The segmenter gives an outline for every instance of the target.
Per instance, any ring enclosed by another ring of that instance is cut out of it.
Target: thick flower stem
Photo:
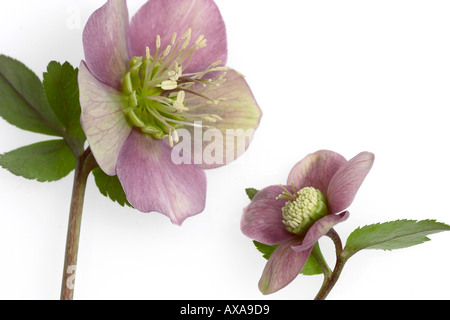
[[[340,237],[334,229],[332,229],[328,232],[327,236],[331,238],[335,245],[336,251],[336,264],[331,276],[325,275],[324,283],[315,298],[315,300],[324,300],[328,295],[333,288],[339,278],[344,266],[348,259],[346,256],[344,251],[342,247],[342,243]]]
[[[75,275],[77,263],[78,252],[80,231],[85,191],[88,177],[90,173],[97,165],[97,164],[89,148],[77,159],[74,180],[72,197],[70,211],[68,231],[67,235],[65,259],[62,283],[61,292],[61,300],[73,300],[74,291]]]
[[[324,276],[324,283],[328,281],[329,277],[331,277],[332,271],[329,267],[320,249],[318,241],[314,246],[312,251],[311,253],[316,260],[323,272]]]

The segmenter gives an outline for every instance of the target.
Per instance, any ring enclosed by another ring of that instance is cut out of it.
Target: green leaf
[[[276,249],[279,245],[270,245],[264,244],[254,240],[253,242],[258,251],[262,253],[264,258],[268,260],[272,254]]]
[[[64,140],[52,140],[34,144],[0,155],[0,166],[8,170],[13,174],[24,177],[28,179],[37,180],[41,182],[50,181],[57,181],[68,175],[71,171],[75,169],[75,159],[70,149]]]
[[[47,72],[43,75],[43,84],[48,103],[55,114],[64,127],[64,137],[73,151],[77,155],[81,154],[84,150],[84,145],[86,137],[80,123],[81,109],[79,99],[78,76],[78,70],[73,67],[67,62],[62,65],[59,62],[51,61],[47,68]]]
[[[22,129],[38,133],[56,136],[62,136],[63,128],[61,124],[53,112],[48,103],[45,96],[42,84],[38,77],[22,63],[4,55],[0,55],[0,116],[10,123]]]
[[[323,271],[313,254],[311,254],[308,259],[305,265],[300,273],[304,275],[316,275],[323,274]],[[312,250],[317,249],[322,259],[324,259],[322,254],[320,250],[319,243],[317,242],[316,241],[315,248]]]
[[[409,247],[431,240],[426,235],[450,230],[450,226],[431,220],[415,221],[417,220],[398,220],[395,221],[370,225],[357,229],[351,233],[347,240],[345,250],[350,256],[363,249],[372,249],[391,250]]]
[[[254,196],[260,191],[254,188],[247,188],[246,191],[247,195],[251,201],[252,199],[253,201]]]
[[[300,274],[306,275],[308,276],[312,275],[316,275],[323,274],[323,272],[316,259],[311,255],[310,255]]]
[[[100,168],[93,169],[93,176],[94,174],[96,184],[100,191],[104,196],[109,197],[112,201],[117,202],[122,206],[127,205],[133,207],[128,201],[122,186],[117,176],[110,176],[103,172]]]
[[[307,275],[315,275],[322,274],[323,272],[316,259],[311,255],[310,255],[305,265],[300,273],[300,274]],[[257,241],[253,241],[254,244],[258,251],[262,253],[264,258],[268,260],[272,254],[276,249],[279,245],[269,245],[261,243]]]

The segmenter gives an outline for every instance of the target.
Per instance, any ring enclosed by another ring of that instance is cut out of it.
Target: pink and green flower
[[[248,85],[240,73],[226,66],[227,54],[227,40],[224,22],[217,6],[212,0],[150,0],[137,12],[130,23],[126,0],[108,0],[106,4],[91,15],[83,34],[85,60],[80,64],[79,79],[82,124],[95,159],[103,171],[111,176],[117,175],[123,187],[129,202],[137,209],[144,212],[156,211],[167,215],[174,224],[181,224],[186,218],[204,211],[206,192],[206,177],[204,171],[227,163],[214,164],[190,163],[174,164],[171,160],[172,147],[180,141],[179,129],[187,131],[215,129],[227,136],[227,129],[257,129],[261,116],[261,112]],[[235,146],[225,144],[227,139],[223,139],[223,155]],[[204,151],[201,147],[192,150],[192,158]]]
[[[373,164],[375,155],[364,151],[348,161],[342,156],[334,152],[322,150],[309,155],[294,166],[287,180],[287,185],[281,186],[270,186],[258,192],[244,211],[241,222],[241,230],[247,236],[259,242],[269,245],[279,245],[270,257],[266,265],[259,283],[259,287],[262,293],[267,294],[273,293],[283,288],[296,278],[303,268],[317,241],[326,234],[337,224],[346,220],[349,216],[347,209],[353,201],[358,190]]]

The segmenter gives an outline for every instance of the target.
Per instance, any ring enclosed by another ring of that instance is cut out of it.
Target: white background
[[[217,0],[226,22],[229,41],[228,65],[244,73],[264,113],[261,125],[248,152],[233,164],[208,172],[208,196],[205,212],[187,220],[182,227],[172,225],[166,217],[158,213],[144,214],[128,208],[123,208],[100,195],[91,176],[88,184],[82,226],[75,295],[75,299],[313,299],[321,284],[322,276],[299,277],[286,288],[271,296],[262,296],[256,285],[266,262],[239,229],[242,210],[249,202],[243,189],[249,187],[262,188],[269,185],[284,183],[292,166],[309,153],[322,149],[331,149],[349,158],[362,151],[370,151],[376,154],[375,164],[350,208],[351,218],[335,228],[343,240],[358,226],[399,219],[434,219],[449,224],[450,132],[448,110],[450,101],[450,1],[382,1]],[[59,299],[73,173],[60,182],[42,183],[25,180],[0,168],[0,299]],[[415,247],[390,252],[364,251],[350,259],[329,299],[449,299],[450,233],[431,235],[432,241]],[[23,62],[41,77],[50,60],[67,61],[77,66],[83,57],[81,38],[83,28],[90,14],[105,1],[16,0],[0,2],[0,52]],[[49,138],[17,129],[0,119],[0,153]],[[331,267],[334,263],[333,248],[329,239],[322,239],[321,244]],[[145,1],[129,0],[130,18]]]

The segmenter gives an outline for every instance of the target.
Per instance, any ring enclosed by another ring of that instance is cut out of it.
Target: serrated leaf
[[[347,240],[345,250],[350,256],[363,249],[372,249],[391,250],[409,247],[431,240],[426,235],[450,230],[450,226],[431,220],[415,221],[417,220],[398,220],[390,222],[373,224],[357,229],[351,233]]]
[[[276,249],[279,245],[270,245],[264,244],[254,240],[253,242],[257,250],[262,253],[264,258],[268,260],[272,254]]]
[[[254,196],[260,191],[254,188],[247,188],[246,191],[246,193],[250,200],[253,200]]]
[[[81,154],[84,150],[84,144],[86,137],[80,123],[81,109],[79,99],[78,76],[78,69],[73,68],[67,61],[62,65],[55,61],[53,61],[48,64],[47,71],[43,77],[43,83],[46,96],[49,104],[54,113],[62,124],[64,128],[64,137],[76,155]]]
[[[96,184],[100,191],[104,196],[108,197],[113,201],[118,203],[122,206],[126,205],[132,208],[132,206],[128,201],[122,186],[117,176],[110,176],[103,172],[100,168],[93,169],[93,176],[94,174]]]
[[[305,265],[300,273],[300,274],[307,275],[315,275],[322,274],[323,272],[319,264],[318,264],[316,259],[311,255],[310,255]],[[269,245],[261,243],[257,241],[253,241],[254,244],[258,251],[262,253],[264,258],[268,260],[273,253],[279,245]]]
[[[0,156],[0,165],[14,174],[25,178],[42,182],[59,180],[68,175],[74,169],[76,164],[74,156],[67,144],[64,140],[50,140],[23,147],[7,153]]]
[[[61,124],[53,112],[48,103],[44,94],[42,83],[36,75],[22,63],[16,60],[0,54],[0,115],[8,122],[22,129],[38,133],[56,136],[62,136],[63,129]]]

